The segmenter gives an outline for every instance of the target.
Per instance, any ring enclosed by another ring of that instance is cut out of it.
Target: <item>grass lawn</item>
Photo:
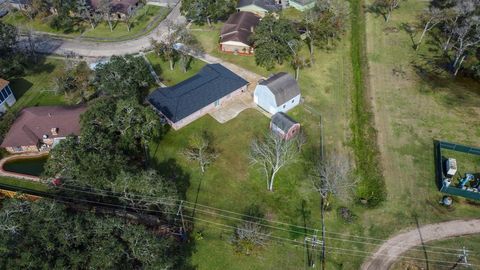
[[[153,67],[155,71],[165,85],[170,86],[174,85],[187,79],[193,76],[199,72],[202,67],[206,65],[206,63],[200,60],[195,59],[191,62],[190,67],[187,72],[183,72],[182,68],[179,63],[175,63],[174,70],[170,70],[169,63],[164,61],[154,53],[152,52],[145,55]]]
[[[474,146],[480,146],[480,128],[478,124],[480,97],[480,84],[464,79],[453,79],[447,76],[436,76],[417,73],[411,62],[425,64],[417,59],[430,53],[427,46],[421,49],[418,57],[412,48],[409,35],[402,31],[392,31],[392,27],[399,30],[402,23],[413,23],[418,13],[427,5],[423,2],[405,2],[394,13],[388,26],[381,17],[367,13],[366,27],[367,57],[370,70],[364,79],[370,91],[365,93],[365,102],[372,102],[375,123],[381,156],[380,163],[371,165],[382,168],[388,192],[387,201],[375,209],[366,209],[360,206],[347,204],[358,217],[353,224],[345,224],[333,210],[327,213],[328,269],[358,269],[364,258],[377,247],[378,241],[348,238],[352,235],[384,239],[403,229],[415,226],[417,219],[420,225],[440,221],[478,216],[479,207],[457,199],[453,209],[446,209],[437,204],[442,196],[438,191],[435,184],[433,154],[433,139],[442,139]],[[325,123],[325,140],[327,144],[327,151],[338,150],[350,153],[351,134],[350,127],[352,104],[353,75],[350,56],[350,46],[344,41],[335,52],[317,52],[317,61],[313,68],[301,70],[300,85],[306,103],[322,113]],[[283,210],[293,206],[280,203],[272,206],[268,200],[271,195],[259,189],[251,190],[252,186],[262,178],[247,166],[248,140],[244,140],[244,133],[255,134],[250,122],[259,120],[248,114],[248,120],[243,125],[230,123],[225,124],[221,132],[233,132],[226,130],[235,129],[235,142],[221,144],[223,153],[235,153],[235,159],[229,160],[223,155],[218,162],[226,165],[214,164],[211,170],[203,178],[199,201],[204,204],[240,212],[250,201],[249,197],[270,210],[274,219],[299,224],[298,212]],[[285,264],[284,260],[288,253],[278,254],[278,264],[262,265],[262,260],[271,256],[269,249],[254,257],[230,264],[233,254],[226,244],[217,239],[213,240],[205,238],[203,243],[197,243],[197,251],[192,258],[202,269],[219,269],[223,268],[244,269],[298,269],[304,265]],[[255,65],[254,58],[220,53],[218,49],[218,34],[223,24],[219,23],[210,28],[206,26],[193,26],[192,30],[208,53],[258,73],[264,76],[281,70],[293,72],[287,65],[268,71]],[[309,210],[312,214],[310,225],[317,226],[319,222],[315,196],[308,188],[308,178],[305,172],[297,173],[294,166],[287,172],[290,176],[287,181],[277,181],[277,193],[288,185],[288,181],[297,181],[288,193],[283,194],[285,201],[306,199]],[[171,133],[167,137],[184,138],[174,143],[170,141],[160,143],[165,147],[172,148],[174,144],[177,150],[168,150],[181,162],[185,162],[180,154],[182,145],[186,145],[187,134],[196,132],[207,125],[217,137],[217,129],[202,122]],[[300,120],[312,143],[312,138],[319,135],[315,119],[301,105],[290,113],[295,119]],[[191,183],[197,182],[198,172],[191,173]],[[240,164],[248,174],[237,176]],[[212,262],[202,258],[208,255],[215,258]],[[243,112],[235,121],[247,118]],[[210,186],[204,182],[222,181]],[[212,173],[218,175],[217,179],[211,181]],[[196,190],[197,183],[189,188]],[[159,158],[165,154],[156,153]],[[240,180],[244,185],[237,186]]]
[[[311,155],[319,148],[320,142],[319,117],[307,110],[305,104],[318,110],[323,115],[326,150],[350,152],[345,146],[349,139],[349,128],[351,77],[351,63],[349,55],[349,42],[345,41],[341,43],[336,51],[328,52],[316,51],[317,61],[313,68],[301,70],[300,83],[305,103],[288,113],[300,122],[309,140],[299,162],[281,171],[274,185],[275,190],[272,194],[266,190],[266,184],[260,172],[249,165],[249,145],[254,137],[268,130],[269,119],[257,111],[251,109],[243,112],[236,118],[222,125],[208,115],[177,131],[172,130],[157,144],[152,145],[150,149],[160,168],[173,160],[187,173],[190,185],[187,194],[187,199],[193,202],[238,212],[243,212],[245,208],[254,203],[265,209],[267,217],[284,222],[318,228],[320,227],[318,194],[311,190],[307,160],[311,159]],[[191,261],[201,269],[298,269],[304,267],[303,235],[276,231],[271,233],[278,236],[298,240],[301,247],[284,244],[271,243],[262,250],[250,256],[237,254],[228,240],[234,229],[222,228],[197,220],[195,229],[203,232],[203,239],[196,241],[194,254]],[[185,160],[182,154],[183,149],[188,146],[188,137],[207,129],[213,135],[215,147],[220,151],[220,158],[202,175],[196,165]],[[273,71],[268,71],[255,65],[254,58],[222,54],[213,52],[216,47],[216,32],[199,31],[193,30],[208,52],[261,74],[266,75],[280,70],[292,72],[290,68],[278,67]],[[327,224],[336,230],[346,230],[353,226],[340,222],[336,210],[327,213]],[[199,213],[195,213],[197,217],[211,220]],[[237,225],[229,221],[230,226]],[[215,28],[220,29],[218,23]],[[345,266],[352,266],[349,262]]]
[[[96,38],[106,40],[104,41],[119,39],[123,39],[137,36],[148,30],[152,29],[166,17],[171,9],[156,6],[146,5],[138,10],[133,20],[131,30],[129,33],[125,22],[113,22],[114,28],[113,32],[111,31],[107,22],[102,22],[92,29],[88,23],[82,22],[75,25],[74,28],[69,31],[57,30],[50,27],[50,18],[38,19],[37,18],[32,21],[20,12],[12,12],[5,16],[2,21],[15,25],[21,29],[23,28],[30,27],[34,30],[72,38],[82,36],[89,38]],[[155,20],[158,16],[159,19]]]
[[[36,106],[57,105],[61,105],[66,103],[63,95],[58,95],[53,92],[54,88],[54,78],[55,70],[64,65],[64,62],[60,60],[49,58],[45,58],[45,61],[36,65],[31,65],[35,67],[28,69],[25,76],[12,80],[10,85],[17,101],[12,107],[12,109],[17,110],[27,107]]]
[[[26,188],[35,190],[40,191],[46,191],[48,190],[48,186],[44,184],[37,182],[25,180],[23,180],[15,178],[4,177],[0,177],[0,184],[13,185],[22,188]]]
[[[168,8],[150,5],[146,5],[138,10],[133,20],[131,28],[129,32],[125,23],[121,22],[115,22],[113,32],[110,29],[108,23],[103,22],[97,25],[95,29],[88,28],[82,36],[87,37],[106,39],[110,38],[113,39],[119,39],[131,37],[140,35],[153,28],[157,25],[167,16],[171,9]]]

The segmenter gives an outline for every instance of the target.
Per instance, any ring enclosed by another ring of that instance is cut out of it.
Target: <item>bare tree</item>
[[[178,52],[175,48],[175,45],[178,41],[179,35],[183,30],[181,29],[187,29],[183,26],[177,25],[171,21],[166,21],[166,25],[167,29],[166,33],[164,34],[161,43],[151,38],[151,44],[155,53],[165,61],[168,61],[169,63],[170,70],[173,70],[175,61],[178,59]]]
[[[127,14],[125,15],[125,19],[124,19],[127,26],[128,33],[129,32],[130,32],[132,24],[132,19],[133,19],[135,15],[137,10],[133,7],[129,7],[127,11]]]
[[[257,222],[250,221],[246,220],[240,225],[235,228],[234,234],[232,242],[237,248],[238,252],[243,252],[248,255],[252,252],[255,247],[265,246],[270,235],[270,233],[267,233],[265,229],[262,225]]]
[[[208,133],[204,132],[201,134],[196,134],[190,138],[190,144],[188,148],[184,152],[185,157],[189,160],[198,162],[201,169],[202,173],[205,173],[206,167],[216,160],[218,158],[218,154],[212,146],[212,141],[211,137]]]
[[[92,10],[91,6],[90,5],[87,1],[88,0],[78,0],[77,4],[77,8],[78,16],[84,20],[88,21],[92,29],[96,27],[98,20],[99,22],[98,14]]]
[[[434,28],[438,24],[444,20],[444,14],[440,9],[433,7],[431,7],[428,9],[420,15],[420,22],[422,26],[423,24],[423,30],[421,35],[419,39],[415,45],[415,48],[417,51],[421,44],[426,33]]]
[[[314,166],[311,179],[313,188],[319,193],[321,201],[320,202],[322,227],[322,267],[324,270],[325,264],[325,230],[324,213],[326,208],[329,204],[329,196],[336,196],[344,200],[348,199],[357,182],[355,178],[352,177],[352,169],[350,161],[348,157],[337,152],[333,152],[324,160],[318,160]]]
[[[371,7],[371,9],[373,9],[382,15],[387,23],[388,23],[391,17],[392,12],[399,7],[400,3],[403,0],[376,0]]]
[[[109,25],[111,32],[113,32],[112,20],[111,16],[112,8],[111,1],[109,0],[100,0],[99,5],[97,10],[98,10],[107,21]]]
[[[303,145],[303,137],[301,133],[294,138],[289,140],[284,140],[283,138],[272,132],[268,132],[263,138],[257,138],[252,141],[250,158],[252,165],[258,165],[265,174],[267,184],[267,188],[269,191],[273,191],[273,186],[276,175],[282,168],[296,161],[297,158],[301,150],[301,146]]]
[[[455,42],[452,46],[454,53],[454,58],[452,66],[454,70],[454,75],[456,76],[461,68],[469,50],[472,48],[479,47],[476,45],[480,44],[480,17],[475,16],[465,20],[464,24],[453,30]]]

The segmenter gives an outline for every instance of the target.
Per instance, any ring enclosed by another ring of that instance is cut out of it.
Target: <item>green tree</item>
[[[24,71],[26,62],[25,55],[21,52],[14,49],[17,43],[18,34],[17,30],[13,25],[4,23],[0,20],[0,77],[7,79],[18,76],[22,75]]]
[[[289,45],[291,42],[300,39],[299,35],[292,25],[288,20],[282,18],[278,19],[273,15],[269,14],[262,19],[251,38],[253,40],[255,48],[255,57],[257,65],[264,67],[271,70],[276,64],[282,64],[293,56],[292,51]]]
[[[210,26],[212,21],[216,21],[220,19],[223,19],[235,11],[236,1],[232,0],[183,0],[182,3],[181,10],[182,14],[197,23],[202,24],[205,22]]]
[[[52,201],[42,200],[35,202],[26,202],[13,199],[5,200],[0,213],[0,269],[27,269],[33,266],[39,269],[172,269],[177,258],[173,254],[173,250],[176,246],[174,240],[168,237],[159,237],[142,225],[134,224],[114,217],[104,216],[87,212],[79,212]]]
[[[147,65],[142,57],[124,56],[126,57],[113,56],[108,63],[98,65],[96,69],[96,75],[94,83],[99,93],[102,94],[118,98],[137,98],[139,101],[143,99],[144,93],[148,86],[154,82]]]

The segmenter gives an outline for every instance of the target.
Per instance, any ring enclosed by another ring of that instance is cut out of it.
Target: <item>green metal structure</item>
[[[434,140],[434,145],[435,168],[436,174],[436,182],[439,189],[442,192],[449,195],[458,196],[474,200],[480,200],[480,191],[470,191],[466,189],[462,189],[455,186],[446,184],[447,177],[444,173],[444,158],[446,158],[442,156],[442,150],[444,149],[480,156],[480,148],[471,147],[452,143],[441,141]]]

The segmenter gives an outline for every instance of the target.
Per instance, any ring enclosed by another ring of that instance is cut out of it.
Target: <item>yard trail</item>
[[[368,270],[389,269],[398,258],[398,257],[410,249],[416,246],[422,245],[422,243],[449,238],[475,234],[480,234],[480,219],[475,219],[471,220],[456,220],[445,222],[426,225],[397,235],[389,239],[369,258],[363,264],[361,268],[363,270]]]

